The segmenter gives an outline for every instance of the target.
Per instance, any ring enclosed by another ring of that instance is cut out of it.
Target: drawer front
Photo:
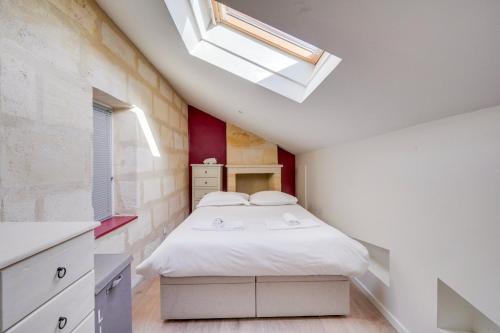
[[[215,283],[205,284],[183,285],[161,285],[161,315],[162,319],[192,319],[215,318],[238,318],[255,317],[255,282],[243,283],[219,284]]]
[[[339,281],[292,282],[268,282],[256,283],[256,305],[258,317],[276,317],[301,316],[348,315],[350,310],[349,280]]]
[[[212,177],[216,178],[220,177],[220,171],[221,171],[220,167],[214,168],[216,167],[194,167],[192,173],[194,178],[195,177]]]
[[[6,333],[55,333],[69,333],[79,325],[94,309],[94,293],[95,283],[93,270],[43,305],[7,331]]]
[[[193,197],[194,201],[198,201],[202,199],[208,193],[216,191],[216,189],[214,188],[195,188],[193,191]]]
[[[199,178],[194,178],[194,186],[197,187],[216,187],[218,188],[220,184],[220,178],[201,178],[197,177]]]
[[[94,241],[93,232],[89,232],[74,238],[6,268],[0,272],[0,314],[2,318],[2,332],[20,320],[81,277],[93,269],[93,245]]]
[[[95,333],[95,316],[93,311],[71,332],[74,333]]]

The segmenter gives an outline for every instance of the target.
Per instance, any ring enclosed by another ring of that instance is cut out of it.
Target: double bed
[[[160,276],[162,319],[225,318],[292,316],[343,315],[349,314],[349,278],[364,273],[368,266],[368,253],[364,247],[338,230],[320,220],[298,204],[271,206],[211,206],[198,208],[168,236],[165,240],[138,268],[138,272],[146,276]],[[267,222],[280,219],[284,213],[292,214],[299,219],[315,222],[313,227],[301,228],[270,229]],[[200,230],[197,226],[209,225],[218,218],[243,226],[234,230]]]

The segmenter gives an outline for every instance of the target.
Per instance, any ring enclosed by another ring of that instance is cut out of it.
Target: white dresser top
[[[90,231],[101,224],[97,222],[0,222],[0,269],[4,268],[72,238],[89,231]]]

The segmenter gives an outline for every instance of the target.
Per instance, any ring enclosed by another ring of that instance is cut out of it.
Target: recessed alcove
[[[500,333],[500,327],[487,317],[444,282],[439,279],[437,279],[437,325],[441,332],[450,333]]]
[[[382,282],[389,288],[390,282],[390,251],[384,248],[359,239],[356,240],[366,247],[369,253],[370,257],[369,267],[368,270],[372,274]]]
[[[272,174],[236,174],[236,191],[243,193],[252,194],[261,191],[267,190],[271,187],[270,185],[272,181]]]
[[[281,191],[281,169],[283,165],[276,164],[274,165],[226,165],[227,171],[227,185],[228,191],[236,191],[251,194],[264,190],[272,190]]]

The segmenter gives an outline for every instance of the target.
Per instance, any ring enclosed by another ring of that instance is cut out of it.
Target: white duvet
[[[363,274],[368,268],[368,253],[365,247],[333,227],[321,221],[299,205],[285,205],[283,206],[242,206],[202,207],[197,209],[169,235],[153,253],[138,266],[138,273],[147,276],[161,275],[168,277],[201,276],[259,276],[282,275],[336,275],[355,276]],[[268,230],[265,221],[280,219],[285,212],[291,213],[300,219],[311,219],[320,223],[318,227],[286,230]],[[205,231],[192,229],[194,225],[209,224],[218,217],[226,221],[243,221],[243,229],[231,231]]]

